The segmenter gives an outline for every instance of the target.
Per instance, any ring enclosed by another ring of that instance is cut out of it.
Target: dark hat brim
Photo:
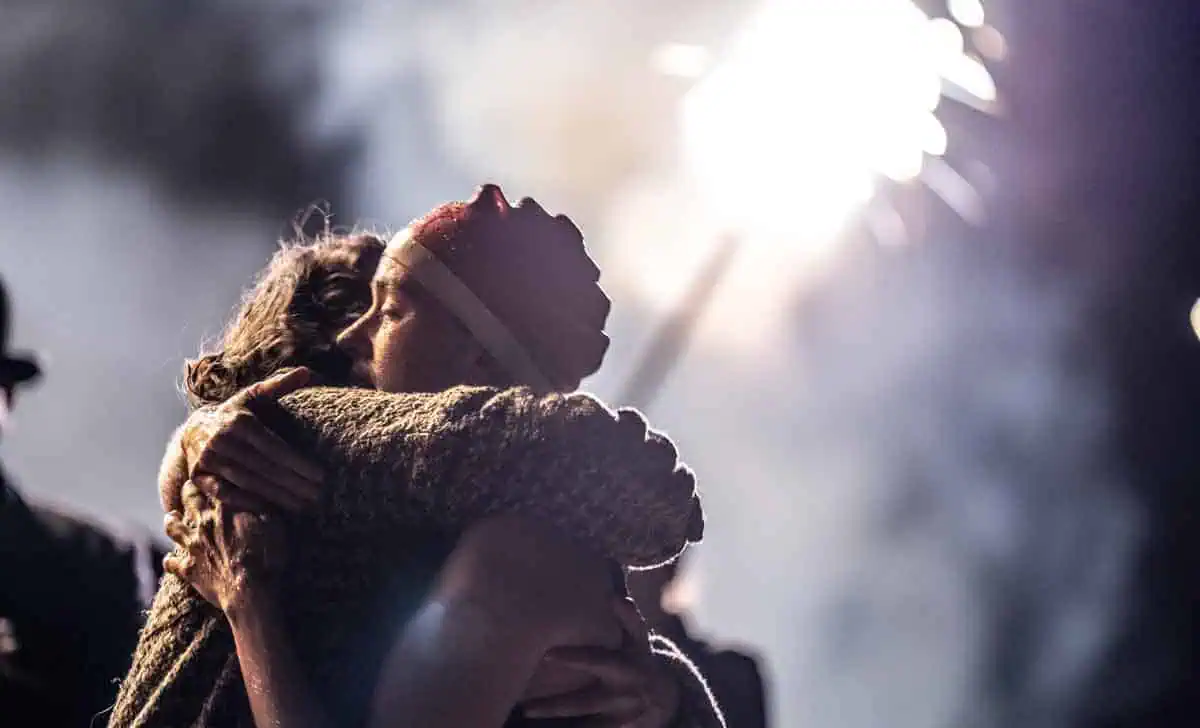
[[[18,384],[30,381],[39,377],[41,373],[40,368],[34,359],[18,356],[0,356],[0,382]]]

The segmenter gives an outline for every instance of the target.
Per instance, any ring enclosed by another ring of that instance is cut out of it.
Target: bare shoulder
[[[518,514],[508,513],[488,517],[468,528],[459,540],[451,559],[477,577],[488,577],[499,585],[511,588],[544,584],[603,587],[606,591],[612,589],[607,579],[594,576],[608,574],[608,561],[599,554],[540,519]]]
[[[610,562],[549,525],[528,517],[508,514],[487,518],[467,530],[443,567],[436,590],[439,598],[454,602],[469,602],[495,613],[497,618],[520,624],[538,625],[555,639],[604,640],[620,631],[609,606],[616,593]]]

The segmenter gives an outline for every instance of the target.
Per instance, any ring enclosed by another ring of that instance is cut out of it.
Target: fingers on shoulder
[[[313,371],[305,367],[297,367],[279,372],[264,380],[250,385],[239,395],[244,403],[257,400],[276,399],[298,390],[310,384],[313,380]]]

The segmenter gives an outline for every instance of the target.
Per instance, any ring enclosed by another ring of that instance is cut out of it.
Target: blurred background
[[[710,524],[681,589],[700,633],[762,657],[774,725],[915,728],[1186,726],[1197,725],[1198,484],[1200,457],[1200,350],[1187,321],[1199,289],[1200,115],[1193,100],[1200,28],[1186,4],[1069,0],[738,0],[273,1],[11,0],[0,5],[0,266],[15,304],[15,344],[42,355],[46,380],[20,398],[3,450],[5,468],[26,494],[83,512],[117,528],[160,530],[154,475],[169,431],[186,416],[177,385],[183,359],[216,334],[254,274],[313,205],[332,211],[335,226],[398,227],[442,200],[466,198],[484,180],[573,216],[585,232],[614,302],[611,355],[587,388],[618,404],[636,404],[673,435],[700,476]]]

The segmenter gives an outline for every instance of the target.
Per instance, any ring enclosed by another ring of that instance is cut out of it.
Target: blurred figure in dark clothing
[[[126,542],[81,519],[25,502],[0,471],[0,724],[7,726],[85,727],[113,704],[119,679],[126,673],[147,602],[161,573],[163,550],[147,542]],[[34,358],[7,352],[9,317],[7,295],[0,280],[0,435],[19,388],[35,380],[41,374]]]
[[[685,616],[668,604],[671,588],[675,585],[686,556],[682,556],[670,564],[653,570],[627,573],[627,582],[631,593],[650,630],[671,640],[695,665],[705,678],[729,728],[763,728],[767,727],[766,690],[756,657],[737,650],[716,648],[710,643],[695,636],[685,621]]]

